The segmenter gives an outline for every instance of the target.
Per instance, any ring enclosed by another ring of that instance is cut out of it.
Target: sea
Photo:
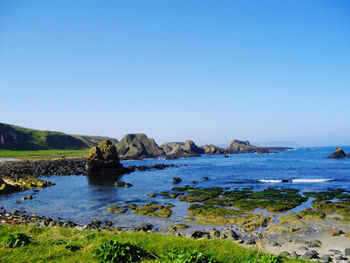
[[[308,148],[301,148],[270,154],[230,154],[228,158],[224,158],[224,155],[216,155],[178,159],[174,160],[154,159],[131,161],[122,161],[124,166],[135,165],[145,165],[149,166],[159,163],[177,165],[160,170],[137,171],[124,175],[120,179],[134,186],[127,188],[115,187],[113,183],[94,181],[83,175],[76,175],[40,177],[53,182],[57,185],[38,190],[33,189],[0,197],[0,205],[8,210],[24,210],[31,214],[49,217],[54,219],[58,217],[81,224],[87,224],[93,219],[112,221],[115,226],[129,228],[136,227],[144,223],[152,223],[157,231],[165,231],[171,225],[184,222],[184,218],[188,217],[187,207],[191,204],[173,199],[165,198],[158,196],[154,198],[148,197],[147,194],[158,193],[165,191],[170,191],[172,187],[189,185],[197,188],[216,187],[224,187],[228,189],[240,189],[249,187],[255,190],[262,190],[268,188],[287,188],[298,189],[302,193],[308,191],[323,191],[340,188],[350,191],[350,158],[342,159],[331,159],[325,158],[335,151],[335,147],[312,147]],[[140,205],[151,202],[167,203],[174,204],[172,215],[168,218],[151,217],[134,214],[129,211],[123,214],[115,214],[108,211],[108,206],[125,204],[125,202]],[[312,198],[289,212],[297,212],[311,206]],[[179,177],[183,181],[176,185],[172,183],[172,177]],[[21,201],[22,196],[33,195],[35,199]],[[350,152],[350,147],[342,147],[346,153]],[[208,176],[208,181],[202,178]],[[20,201],[16,205],[16,200]],[[196,224],[187,222],[186,224]]]

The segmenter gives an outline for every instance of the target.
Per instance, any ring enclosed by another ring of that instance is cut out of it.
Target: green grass
[[[120,242],[129,242],[140,247],[145,250],[154,255],[159,256],[167,249],[177,249],[192,252],[202,252],[222,263],[229,262],[251,263],[258,262],[258,252],[255,250],[243,248],[233,242],[226,240],[196,240],[154,233],[130,232],[122,232],[118,234],[103,231],[99,232],[95,231],[81,231],[72,229],[58,228],[40,228],[32,226],[18,226],[0,225],[0,254],[1,262],[70,262],[97,262],[97,259],[93,257],[92,252],[102,244],[110,240],[116,240]],[[6,248],[6,238],[16,230],[31,237],[32,242],[28,245],[17,248]],[[142,262],[166,262],[159,259],[148,259]],[[293,259],[288,259],[284,258],[282,262],[304,262]],[[77,247],[76,252],[67,248],[72,246]]]
[[[70,157],[85,157],[88,155],[89,149],[73,150],[19,150],[12,150],[0,149],[0,157],[5,158],[31,159],[56,158],[61,157],[63,156]]]

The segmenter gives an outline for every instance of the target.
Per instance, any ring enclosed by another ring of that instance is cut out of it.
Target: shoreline
[[[36,226],[40,228],[47,228],[54,227],[75,229],[81,231],[87,230],[106,231],[115,233],[126,232],[152,232],[167,235],[195,239],[218,239],[229,240],[240,245],[245,248],[261,250],[266,253],[309,260],[314,259],[320,262],[332,262],[324,260],[328,259],[334,262],[347,262],[350,258],[350,223],[331,221],[331,217],[327,217],[325,221],[306,220],[307,229],[288,234],[280,234],[278,235],[271,233],[267,230],[258,229],[255,231],[245,232],[234,226],[203,225],[202,227],[186,229],[170,230],[166,232],[158,231],[150,224],[144,223],[137,227],[127,227],[113,226],[113,223],[109,221],[101,221],[97,219],[91,219],[91,223],[80,225],[69,220],[65,220],[58,217],[56,220],[45,216],[29,215],[24,211],[16,210],[11,213],[1,206],[0,211],[0,225],[19,225]]]

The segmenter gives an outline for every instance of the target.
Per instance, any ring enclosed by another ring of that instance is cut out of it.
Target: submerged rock
[[[183,180],[181,178],[177,177],[173,177],[172,182],[176,184],[181,182]]]

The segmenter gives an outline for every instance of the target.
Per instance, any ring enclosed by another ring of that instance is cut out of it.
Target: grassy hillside
[[[235,262],[244,263],[297,262],[302,262],[302,261],[284,258],[278,260],[275,258],[270,258],[255,250],[243,248],[233,242],[225,240],[196,240],[153,233],[131,232],[122,232],[115,234],[110,232],[82,231],[64,228],[40,228],[32,226],[0,226],[0,254],[1,262],[71,262],[98,262],[92,252],[102,244],[111,240],[116,240],[120,242],[129,242],[147,251],[152,257],[141,261],[146,262],[170,262],[164,258],[164,254],[167,249],[183,250],[186,252],[201,252],[220,263],[233,263]],[[31,237],[31,243],[25,246],[16,248],[6,248],[6,240],[13,231],[18,231]],[[175,261],[178,262],[186,262],[184,261]]]
[[[112,138],[96,136],[71,135],[60,132],[30,129],[12,125],[0,123],[0,149],[15,150],[51,150],[58,149],[65,150],[69,149],[71,150],[76,149],[74,150],[86,149],[96,145],[101,141],[105,139],[110,139],[114,144],[118,141]]]

